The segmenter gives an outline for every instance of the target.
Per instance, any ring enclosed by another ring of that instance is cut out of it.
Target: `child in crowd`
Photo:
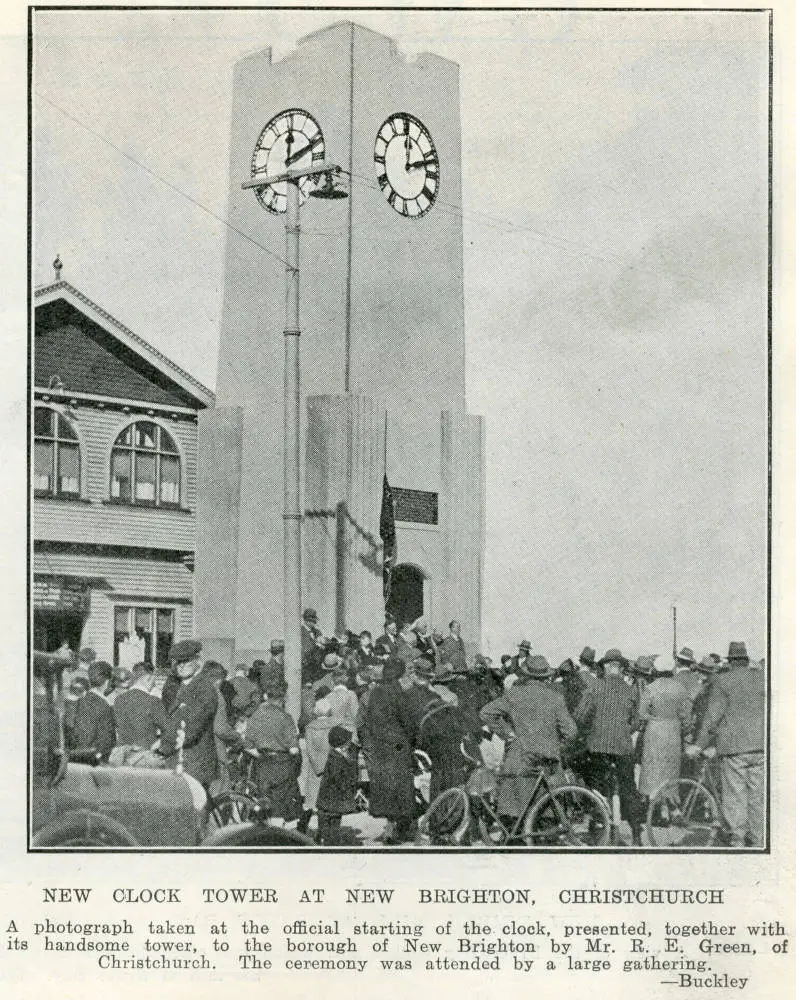
[[[341,726],[333,726],[329,732],[328,737],[330,750],[321,781],[317,799],[318,819],[318,842],[326,846],[333,846],[340,843],[340,828],[343,815],[357,812],[356,794],[358,779],[358,747],[354,743],[351,731]]]

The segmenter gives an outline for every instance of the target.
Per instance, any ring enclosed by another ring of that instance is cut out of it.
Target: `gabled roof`
[[[200,409],[213,405],[213,393],[192,376],[66,281],[58,281],[35,290],[34,384],[38,387],[47,387],[56,376],[70,391]]]

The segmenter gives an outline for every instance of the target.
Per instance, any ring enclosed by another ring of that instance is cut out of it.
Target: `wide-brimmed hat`
[[[202,643],[195,639],[187,639],[176,643],[171,649],[170,654],[170,660],[172,664],[177,665],[194,660],[202,650]]]
[[[558,673],[563,675],[577,672],[578,668],[572,658],[567,658],[561,663],[557,669]]]
[[[523,639],[518,646],[519,650],[528,651],[532,649],[531,643],[527,639]]]
[[[628,662],[619,649],[615,648],[608,649],[605,654],[598,662],[599,666],[603,666],[607,663],[612,662],[616,662],[622,665],[624,665]]]
[[[328,671],[336,669],[342,661],[336,652],[329,652],[324,656],[323,663],[324,670]]]
[[[632,672],[644,677],[650,677],[655,673],[656,669],[655,660],[659,654],[651,654],[647,655],[640,655],[630,666]]]
[[[546,658],[540,655],[535,655],[527,658],[518,665],[518,673],[522,676],[532,679],[545,679],[552,676],[553,670]]]
[[[731,641],[729,644],[729,648],[727,657],[728,661],[748,660],[749,659],[745,642],[741,641]]]
[[[330,747],[337,748],[345,745],[351,741],[352,737],[352,732],[344,727],[337,725],[329,729],[328,740]]]
[[[716,672],[718,668],[718,664],[716,662],[710,655],[705,655],[700,662],[695,665],[695,668],[698,672],[706,674],[712,674]]]
[[[594,649],[586,645],[579,656],[579,661],[588,665],[594,665],[595,661],[596,653]]]
[[[685,662],[696,666],[696,660],[692,649],[684,646],[677,655],[676,658],[678,662]]]

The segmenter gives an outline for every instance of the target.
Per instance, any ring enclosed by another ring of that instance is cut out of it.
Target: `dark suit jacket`
[[[344,815],[357,812],[356,794],[358,782],[358,770],[357,755],[355,748],[344,754],[332,748],[329,753],[320,784],[317,800],[317,809],[335,815]]]
[[[122,746],[134,746],[146,749],[150,749],[160,735],[168,729],[168,721],[165,709],[161,700],[153,695],[138,688],[132,688],[119,693],[113,705],[118,744]]]
[[[72,745],[70,749],[81,754],[91,752],[100,760],[107,761],[111,751],[116,744],[116,735],[113,709],[103,697],[90,690],[79,702],[76,709],[74,723],[72,730]]]
[[[180,723],[184,723],[185,737],[183,748],[183,767],[185,772],[195,778],[206,787],[216,777],[218,762],[214,733],[214,724],[219,705],[219,693],[211,682],[200,675],[192,678],[189,684],[182,683],[176,693],[172,708],[168,715],[170,742],[175,743]],[[177,763],[176,753],[169,763],[173,766]]]
[[[456,638],[450,634],[444,638],[439,650],[439,659],[440,663],[450,663],[454,670],[461,671],[466,670],[466,657],[464,643],[461,637]]]
[[[632,734],[638,726],[637,699],[632,688],[621,677],[612,675],[594,680],[594,684],[585,689],[579,702],[574,711],[574,718],[577,724],[585,729],[587,747],[590,752],[619,756],[628,756],[634,753]]]
[[[704,748],[714,741],[717,754],[724,756],[761,751],[765,748],[765,677],[763,670],[739,666],[715,677],[712,682],[706,713],[696,741]]]

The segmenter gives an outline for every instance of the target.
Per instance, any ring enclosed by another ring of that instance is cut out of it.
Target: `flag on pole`
[[[380,535],[383,545],[383,591],[385,603],[389,600],[391,585],[391,573],[396,561],[397,553],[394,504],[393,495],[386,474],[383,480],[383,491],[380,522]]]

